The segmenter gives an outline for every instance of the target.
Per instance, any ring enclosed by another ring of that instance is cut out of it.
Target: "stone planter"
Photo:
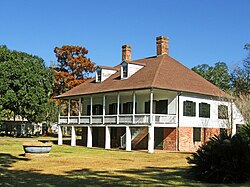
[[[25,156],[30,155],[44,155],[44,154],[48,155],[51,150],[52,146],[52,144],[50,143],[34,142],[29,143],[23,144],[23,148],[25,152]]]

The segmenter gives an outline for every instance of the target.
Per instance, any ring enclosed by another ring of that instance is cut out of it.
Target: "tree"
[[[54,89],[54,95],[59,95],[82,83],[87,79],[90,78],[90,73],[94,72],[95,70],[94,63],[88,58],[84,55],[88,54],[88,50],[86,48],[79,46],[62,46],[61,48],[57,47],[55,47],[54,51],[57,58],[58,65],[54,69],[55,82]]]
[[[0,46],[0,105],[3,110],[7,111],[11,111],[14,115],[15,120],[15,115],[19,115],[31,122],[39,122],[44,121],[46,117],[49,104],[49,98],[52,91],[53,76],[53,72],[49,69],[45,67],[44,59],[23,52],[13,51],[9,50],[6,46]]]
[[[231,74],[232,87],[234,92],[234,95],[249,95],[250,93],[250,44],[246,44],[245,47],[245,48],[248,52],[248,54],[247,58],[243,60],[243,65],[241,66],[236,66],[233,70]]]
[[[198,149],[196,153],[192,154],[192,156],[187,158],[189,164],[193,164],[191,170],[193,175],[199,179],[204,181],[218,183],[237,183],[246,181],[250,179],[250,150],[249,141],[245,139],[239,134],[232,137],[226,133],[222,133],[218,136],[212,137],[208,142],[204,144]]]
[[[197,73],[210,82],[217,86],[223,90],[228,91],[230,87],[230,76],[228,68],[225,62],[217,62],[214,67],[206,64],[203,64],[193,67],[192,70]]]

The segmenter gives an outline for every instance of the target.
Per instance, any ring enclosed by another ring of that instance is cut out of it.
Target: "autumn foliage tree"
[[[87,79],[91,78],[91,72],[92,74],[95,70],[95,64],[88,58],[85,56],[88,54],[88,50],[84,47],[80,46],[64,46],[60,47],[55,47],[54,51],[58,62],[57,66],[53,68],[54,70],[54,84],[53,97],[61,94],[86,81]],[[67,101],[63,102],[64,101],[58,101],[57,100],[56,105],[60,104],[61,106],[61,111],[62,113],[67,115]],[[77,101],[72,100],[71,103],[71,111],[73,115],[77,113],[78,103]]]
[[[61,94],[82,83],[87,79],[90,78],[92,72],[94,72],[95,68],[95,64],[88,58],[85,56],[88,54],[88,50],[84,47],[80,46],[62,46],[61,48],[57,47],[56,46],[54,50],[57,60],[58,64],[54,69],[54,76],[55,80],[54,91],[54,96]]]

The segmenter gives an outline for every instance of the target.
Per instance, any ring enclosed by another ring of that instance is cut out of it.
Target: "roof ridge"
[[[151,84],[151,87],[153,87],[156,80],[157,75],[158,77],[158,72],[162,64],[163,60],[165,56],[166,55],[162,55],[162,58],[159,64],[155,73],[155,75]]]

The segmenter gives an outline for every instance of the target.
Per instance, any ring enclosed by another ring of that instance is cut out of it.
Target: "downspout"
[[[177,109],[178,109],[177,112],[177,138],[178,136],[177,141],[177,151],[180,151],[179,147],[180,137],[180,131],[179,127],[180,123],[179,120],[180,122],[180,116],[179,118],[180,112],[180,106],[179,97],[181,96],[182,92],[178,92],[177,95],[177,106],[178,104]]]
[[[231,113],[230,117],[231,125],[231,136],[233,136],[234,135],[233,130],[233,101],[231,98],[230,102],[231,100],[231,107],[230,105],[231,109]]]

